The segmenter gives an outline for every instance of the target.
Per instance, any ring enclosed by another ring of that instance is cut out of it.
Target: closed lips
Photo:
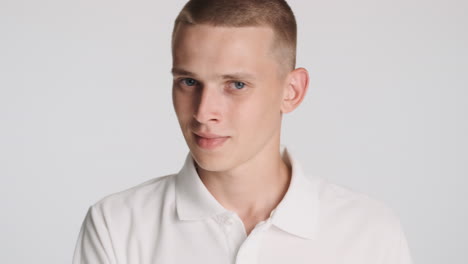
[[[202,133],[194,133],[196,136],[209,139],[224,138],[228,137],[226,136],[222,136],[214,134]]]

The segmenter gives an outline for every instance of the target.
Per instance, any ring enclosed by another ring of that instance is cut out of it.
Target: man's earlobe
[[[282,104],[281,109],[281,113],[287,113],[291,112],[298,107],[305,97],[308,88],[309,82],[309,76],[308,71],[304,68],[297,68],[289,74],[287,83],[284,91]]]

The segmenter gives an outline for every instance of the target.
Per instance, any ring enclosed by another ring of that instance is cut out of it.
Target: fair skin
[[[216,27],[208,25],[183,25],[176,32],[173,50],[173,104],[182,132],[193,157],[200,178],[210,192],[223,207],[236,213],[242,219],[247,235],[251,232],[257,223],[268,218],[271,212],[279,203],[287,191],[291,175],[291,170],[282,159],[279,152],[282,114],[291,112],[302,102],[307,90],[309,79],[307,71],[301,68],[290,71],[284,71],[278,58],[272,50],[274,33],[270,27]],[[223,144],[215,148],[210,149],[201,146],[194,133],[210,133],[219,135],[227,138]]]

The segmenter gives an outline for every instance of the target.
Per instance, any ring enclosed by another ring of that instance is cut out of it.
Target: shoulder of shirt
[[[111,210],[112,211],[129,209],[142,208],[148,205],[161,202],[167,194],[171,193],[171,189],[174,178],[177,174],[170,174],[151,179],[124,190],[107,195],[102,198],[91,206],[99,210],[107,211]]]
[[[318,194],[321,214],[326,220],[331,219],[351,223],[358,225],[367,225],[371,228],[377,228],[380,230],[386,230],[392,232],[396,231],[400,229],[400,220],[394,209],[390,207],[385,203],[366,194],[353,190],[346,186],[330,182],[325,179],[320,179],[318,182]]]

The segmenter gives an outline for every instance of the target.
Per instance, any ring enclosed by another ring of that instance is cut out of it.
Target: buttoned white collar
[[[318,227],[318,221],[319,207],[317,189],[317,185],[315,179],[308,179],[303,173],[302,167],[285,146],[281,145],[280,151],[284,161],[290,164],[292,168],[292,174],[290,184],[286,193],[281,201],[271,214],[271,223],[284,231],[303,238],[313,239]],[[176,196],[176,205],[178,216],[180,220],[200,220],[220,214],[229,212],[212,195],[208,190],[199,177],[194,165],[194,161],[189,151],[186,157],[184,165],[176,176],[175,180]]]

